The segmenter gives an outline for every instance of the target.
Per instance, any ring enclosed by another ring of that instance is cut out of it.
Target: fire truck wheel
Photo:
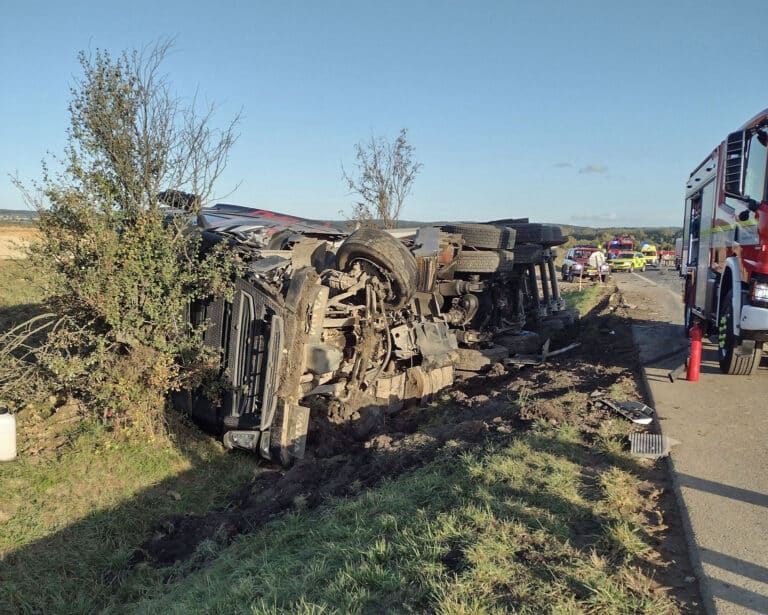
[[[339,270],[346,271],[357,261],[373,266],[391,282],[392,294],[386,301],[387,306],[397,309],[408,303],[416,290],[417,280],[417,265],[414,257],[400,241],[383,230],[371,228],[361,228],[351,234],[338,249],[336,255],[336,265]]]
[[[725,305],[718,319],[718,355],[720,368],[723,373],[734,375],[749,375],[755,372],[760,363],[762,355],[762,346],[757,346],[750,352],[745,352],[739,348],[741,341],[733,332],[733,325],[734,319],[732,303],[732,291],[728,291],[721,305]]]
[[[516,230],[503,226],[496,226],[489,224],[465,223],[455,223],[442,226],[442,230],[447,233],[462,234],[466,246],[477,248],[490,249],[502,249],[506,250],[514,248],[516,241]]]

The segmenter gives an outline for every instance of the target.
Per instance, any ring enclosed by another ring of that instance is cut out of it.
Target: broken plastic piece
[[[646,425],[651,424],[654,410],[641,402],[619,402],[609,399],[597,399],[592,403],[605,406],[636,424]]]

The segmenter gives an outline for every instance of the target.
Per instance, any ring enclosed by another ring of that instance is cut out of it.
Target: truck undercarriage
[[[178,405],[209,429],[219,434],[226,446],[247,449],[286,465],[303,455],[318,406],[339,421],[356,421],[362,408],[377,407],[393,413],[407,403],[423,403],[453,383],[456,370],[479,370],[478,357],[506,357],[510,351],[495,342],[565,312],[555,276],[552,247],[565,242],[558,227],[514,220],[483,224],[462,223],[389,231],[365,227],[350,233],[323,223],[228,205],[219,205],[201,212],[200,223],[209,240],[227,240],[240,254],[246,265],[245,274],[236,281],[233,301],[220,298],[192,307],[192,321],[206,324],[204,343],[219,354],[226,388],[216,404],[196,390],[178,398]]]

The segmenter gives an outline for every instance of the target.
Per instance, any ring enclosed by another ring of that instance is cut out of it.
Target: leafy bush
[[[83,76],[72,89],[68,140],[60,171],[54,176],[44,164],[42,180],[29,188],[17,179],[16,184],[39,213],[40,240],[30,248],[30,264],[38,269],[45,285],[47,320],[42,328],[39,321],[6,334],[6,351],[0,352],[0,399],[18,406],[29,401],[31,395],[67,394],[82,398],[87,408],[113,427],[129,427],[154,434],[162,428],[162,411],[168,391],[191,385],[208,370],[215,369],[214,357],[205,356],[200,333],[188,321],[189,304],[227,291],[237,267],[236,257],[222,245],[201,254],[201,239],[193,224],[196,211],[207,199],[236,138],[233,132],[237,118],[221,131],[210,128],[211,108],[201,115],[193,108],[182,107],[158,69],[171,44],[164,42],[144,52],[123,53],[117,60],[100,50],[92,57],[80,54]],[[196,196],[187,200],[187,210],[167,210],[159,198],[163,194],[182,195],[186,189]],[[18,386],[23,375],[27,388]]]

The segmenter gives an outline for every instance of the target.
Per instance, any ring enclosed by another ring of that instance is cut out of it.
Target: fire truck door
[[[711,298],[714,291],[714,278],[710,271],[710,258],[712,238],[712,224],[715,202],[715,182],[713,181],[705,185],[700,192],[700,221],[694,226],[698,235],[696,243],[699,245],[693,246],[694,223],[692,218],[691,225],[691,259],[695,248],[696,254],[696,277],[695,306],[701,310],[705,316],[710,316],[710,310],[714,309]]]

